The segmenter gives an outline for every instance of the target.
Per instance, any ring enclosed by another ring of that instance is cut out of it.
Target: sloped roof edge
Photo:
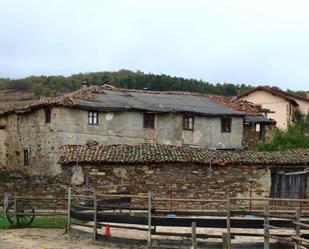
[[[70,165],[75,164],[77,160],[81,164],[136,164],[167,163],[186,163],[209,164],[211,152],[212,165],[257,165],[270,166],[309,165],[309,149],[296,149],[287,151],[267,152],[245,151],[211,151],[206,148],[193,147],[169,145],[155,144],[146,144],[130,145],[116,144],[112,145],[92,144],[84,145],[65,145],[60,148],[60,158],[59,163],[65,165]]]

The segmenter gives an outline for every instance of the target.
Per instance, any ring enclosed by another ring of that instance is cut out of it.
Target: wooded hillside
[[[165,91],[185,91],[205,93],[229,96],[233,96],[237,94],[237,91],[243,91],[251,88],[252,86],[243,84],[221,83],[213,84],[200,80],[192,79],[188,79],[161,74],[162,75],[157,75],[149,73],[147,74],[139,71],[135,72],[127,70],[121,70],[117,72],[98,72],[83,74],[75,74],[67,77],[61,76],[33,76],[20,79],[10,79],[0,78],[0,91],[3,90],[18,92],[23,92],[32,93],[33,98],[41,96],[49,96],[61,93],[73,91],[79,88],[82,82],[86,80],[92,85],[99,85],[110,84],[119,87],[133,89],[143,89]],[[304,91],[298,91],[297,94],[304,95]]]
[[[16,79],[0,79],[0,90],[33,91],[36,96],[48,95],[52,95],[59,92],[67,92],[75,90],[79,88],[82,81],[86,80],[93,85],[97,85],[110,84],[119,87],[127,88],[157,90],[166,91],[170,90],[175,91],[188,91],[223,95],[230,96],[236,95],[238,89],[244,90],[250,88],[250,85],[224,83],[222,84],[211,84],[202,80],[190,79],[186,79],[179,77],[172,77],[168,75],[164,75],[146,74],[142,72],[136,72],[125,70],[121,70],[117,72],[99,72],[83,74],[75,74],[68,77],[60,76],[34,76],[16,80]]]

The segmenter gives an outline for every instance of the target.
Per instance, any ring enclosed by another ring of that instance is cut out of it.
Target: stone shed
[[[188,197],[201,198],[225,198],[227,190],[234,196],[249,196],[251,191],[253,197],[307,197],[307,176],[306,169],[309,165],[309,149],[303,149],[281,152],[225,151],[212,151],[202,148],[168,145],[145,144],[133,145],[111,145],[88,144],[84,145],[66,145],[61,148],[60,162],[62,166],[63,174],[70,176],[71,184],[91,188],[102,188],[106,191],[121,191],[126,190],[133,194],[146,193],[149,189],[155,194],[161,196]]]

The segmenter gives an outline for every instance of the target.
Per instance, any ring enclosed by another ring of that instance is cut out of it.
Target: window
[[[51,109],[46,109],[45,112],[45,123],[50,123],[51,121]]]
[[[144,113],[144,128],[149,128],[154,129],[155,125],[154,123],[155,119],[155,114],[151,113]]]
[[[98,112],[96,111],[88,111],[88,124],[94,125],[98,125]]]
[[[193,115],[189,115],[185,114],[183,117],[183,128],[184,130],[188,130],[193,131],[194,127],[194,117]]]
[[[231,127],[232,119],[230,118],[221,118],[221,132],[224,133],[230,133],[231,131]]]
[[[29,149],[27,148],[23,150],[23,155],[24,157],[23,162],[24,166],[29,166],[30,162],[29,164]]]

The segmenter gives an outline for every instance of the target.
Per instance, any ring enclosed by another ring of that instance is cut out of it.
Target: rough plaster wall
[[[305,114],[309,113],[309,102],[303,101],[304,100],[295,99],[295,100],[299,105],[298,107],[299,111]]]
[[[290,118],[288,114],[288,109],[290,105],[285,99],[271,94],[271,93],[264,91],[256,91],[246,96],[242,97],[241,99],[249,101],[262,106],[262,108],[269,109],[272,111],[275,111],[275,113],[270,113],[266,116],[273,119],[277,122],[277,127],[282,129],[286,129],[288,125],[288,122],[287,122]]]
[[[100,143],[109,144],[122,143],[135,144],[145,142],[156,142],[166,144],[173,144],[177,145],[186,144],[191,144],[203,146],[208,146],[211,139],[214,147],[218,147],[218,144],[222,143],[227,147],[240,148],[242,143],[243,123],[243,118],[232,118],[232,133],[221,133],[221,118],[213,118],[198,116],[195,117],[195,122],[194,131],[183,131],[183,114],[157,114],[155,121],[155,129],[143,129],[143,114],[139,112],[99,113],[99,125],[88,125],[88,112],[85,110],[76,110],[65,108],[58,108],[58,115],[61,120],[58,127],[60,144],[80,143],[84,143],[90,140],[94,140]],[[80,135],[75,135],[78,130]]]
[[[191,144],[210,147],[219,148],[241,148],[242,144],[243,132],[243,118],[232,118],[231,131],[230,133],[221,133],[221,118],[205,117],[196,116],[195,118],[194,131],[183,131],[183,139],[185,144]]]

